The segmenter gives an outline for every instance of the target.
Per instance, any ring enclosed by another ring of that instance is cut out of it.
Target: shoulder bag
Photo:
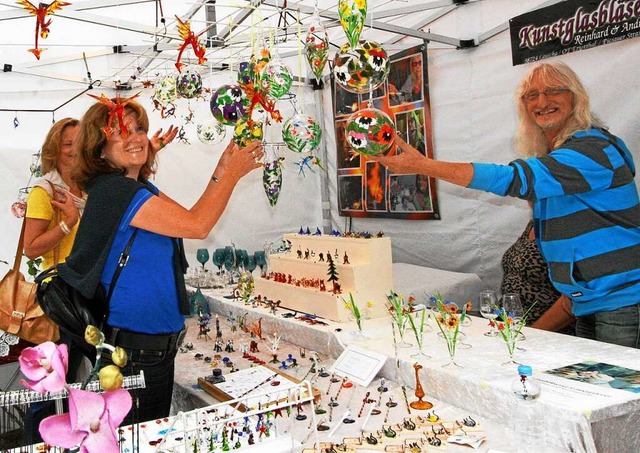
[[[43,311],[36,301],[36,284],[26,281],[24,275],[19,271],[22,259],[25,224],[24,218],[22,226],[13,268],[9,270],[0,283],[0,329],[31,343],[38,344],[48,341],[56,341],[59,337],[58,327]]]
[[[35,279],[37,286],[36,299],[42,309],[74,343],[83,353],[89,357],[95,356],[95,348],[84,341],[85,330],[89,324],[101,329],[108,315],[110,299],[122,270],[127,263],[131,248],[138,229],[135,229],[119,259],[109,290],[106,295],[102,285],[98,285],[96,292],[92,298],[86,298],[74,287],[69,284],[58,275],[57,266],[52,267],[39,274]]]

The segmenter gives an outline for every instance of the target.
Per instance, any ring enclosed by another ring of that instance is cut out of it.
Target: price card
[[[338,358],[329,370],[339,376],[347,378],[354,383],[365,387],[369,385],[383,365],[387,357],[384,355],[352,345],[349,345]]]

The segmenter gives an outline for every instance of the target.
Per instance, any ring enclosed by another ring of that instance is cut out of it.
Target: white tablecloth
[[[507,359],[506,345],[500,339],[487,337],[482,334],[488,330],[486,319],[471,317],[472,324],[462,328],[471,349],[458,349],[457,360],[464,368],[442,367],[449,360],[445,342],[437,336],[437,327],[430,321],[431,329],[425,336],[425,350],[432,358],[419,361],[422,366],[422,382],[427,395],[488,419],[502,426],[511,426],[517,403],[510,390],[511,383],[517,376],[516,366],[501,366]],[[569,389],[563,399],[544,389],[541,398],[533,407],[525,409],[532,422],[542,427],[544,441],[554,452],[640,452],[640,398],[635,394],[621,390],[610,390],[611,396],[602,396],[598,399],[574,389],[571,381],[566,381]],[[640,370],[640,351],[636,350],[529,328],[525,328],[526,341],[519,343],[527,351],[519,351],[515,359],[533,367],[534,375],[550,369],[590,360]],[[264,332],[281,332],[284,340],[335,358],[353,339],[353,325],[328,322],[328,326],[311,326],[300,321],[282,318],[283,311],[271,316],[263,307],[255,309],[221,297],[205,290],[211,301],[212,308],[222,314],[250,312],[249,319],[256,320],[261,317]],[[369,340],[355,342],[357,346],[371,349],[390,357],[378,375],[413,388],[415,384],[412,354],[418,352],[416,347],[394,351],[390,321],[386,319],[364,320],[364,328]],[[592,386],[594,392],[598,394],[598,386]]]

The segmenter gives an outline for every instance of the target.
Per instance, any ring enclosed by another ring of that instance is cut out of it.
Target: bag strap
[[[105,303],[107,307],[103,322],[108,319],[109,313],[109,304],[114,290],[117,282],[124,267],[127,265],[130,253],[131,248],[139,228],[136,228],[133,233],[128,242],[124,250],[121,254],[118,260],[117,266],[108,291]]]
[[[19,271],[22,259],[23,251],[24,235],[25,229],[26,217],[23,217],[23,220],[16,253],[13,268],[15,271]]]
[[[19,270],[22,259],[24,234],[25,228],[26,218],[23,218],[21,230],[13,268],[15,275],[12,281],[12,296],[9,301],[12,306],[11,321],[7,332],[16,335],[19,331],[27,310],[27,306],[30,298],[18,298],[18,288],[19,282],[25,280]],[[35,284],[31,289],[32,293],[35,289]]]
[[[60,247],[60,243],[59,241],[54,249],[54,265],[60,264],[59,263]],[[55,217],[55,224],[59,224],[61,220],[61,214],[60,209],[54,207]],[[49,184],[52,191],[52,198],[55,198],[55,186],[51,181],[47,180],[46,180]]]

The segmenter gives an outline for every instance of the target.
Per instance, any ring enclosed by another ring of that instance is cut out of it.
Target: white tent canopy
[[[40,62],[26,50],[33,47],[35,20],[16,4],[0,4],[0,67],[6,66],[0,77],[0,155],[6,177],[0,181],[0,220],[4,234],[0,239],[0,259],[12,262],[21,222],[10,214],[10,207],[29,180],[29,167],[53,120],[67,116],[80,117],[93,100],[81,93],[90,85],[92,94],[114,95],[116,86],[127,89],[125,96],[141,91],[140,99],[150,113],[152,130],[172,124],[183,124],[191,144],[175,143],[161,152],[156,184],[165,192],[189,207],[204,189],[226,142],[210,147],[197,141],[194,125],[210,118],[208,99],[178,102],[175,118],[162,119],[151,103],[152,88],[143,85],[174,72],[179,41],[175,16],[188,20],[196,33],[211,27],[206,66],[200,67],[205,86],[213,89],[236,78],[232,71],[251,54],[251,43],[261,36],[276,44],[277,52],[300,80],[308,77],[306,62],[300,60],[299,32],[305,33],[316,3],[312,0],[297,1],[219,0],[190,4],[173,0],[161,2],[165,24],[160,23],[160,2],[99,0],[73,3],[52,16],[51,35],[38,43],[44,50]],[[507,162],[517,157],[510,146],[516,122],[513,94],[518,82],[531,65],[512,66],[508,26],[509,18],[558,1],[525,0],[439,1],[369,0],[369,13],[363,37],[381,42],[390,54],[428,41],[428,62],[435,158],[456,161]],[[447,183],[437,183],[442,221],[420,221],[377,219],[352,219],[352,230],[383,231],[392,238],[394,261],[478,274],[488,288],[497,289],[501,277],[500,256],[523,230],[530,212],[525,202],[452,186]],[[283,191],[275,208],[270,207],[263,192],[260,172],[256,171],[240,182],[221,221],[205,241],[187,241],[188,258],[194,265],[196,247],[218,248],[232,241],[239,247],[258,251],[265,240],[273,241],[302,226],[344,229],[350,219],[338,216],[335,146],[330,88],[314,91],[304,82],[292,89],[302,110],[323,120],[324,138],[320,153],[326,160],[327,175],[318,170],[299,175],[298,156],[282,147],[278,152],[286,158]],[[635,73],[640,61],[640,40],[632,39],[562,56],[582,78],[592,98],[592,107],[616,135],[624,138],[638,162],[640,143]],[[324,25],[328,27],[333,53],[346,39],[337,19],[337,0],[317,0],[317,6]],[[280,125],[271,125],[264,136],[268,142],[280,142]],[[277,103],[286,119],[294,110],[290,100]],[[191,50],[182,59],[196,63]],[[194,124],[185,124],[190,109]]]

